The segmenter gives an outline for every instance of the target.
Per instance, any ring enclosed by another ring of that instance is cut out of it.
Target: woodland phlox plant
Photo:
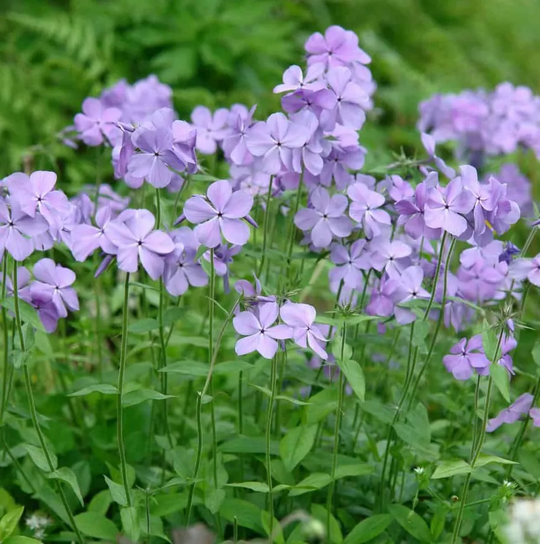
[[[515,488],[498,482],[511,477],[531,427],[540,427],[540,374],[531,361],[513,362],[525,321],[525,305],[532,286],[540,287],[540,257],[528,255],[538,223],[523,219],[534,215],[530,183],[510,162],[492,174],[490,157],[528,149],[540,153],[540,109],[530,90],[504,83],[495,90],[436,96],[420,105],[419,136],[423,156],[371,171],[363,168],[368,150],[360,144],[364,123],[369,123],[376,87],[369,69],[370,58],[351,31],[333,25],[305,42],[305,63],[288,67],[272,91],[281,97],[281,110],[266,115],[250,103],[212,110],[198,105],[187,120],[177,119],[170,88],[153,75],[132,85],[123,80],[84,103],[63,136],[67,145],[93,147],[110,161],[112,174],[74,194],[58,171],[13,172],[0,182],[0,243],[4,362],[0,422],[2,463],[26,481],[23,491],[36,497],[73,541],[112,540],[119,531],[133,542],[168,539],[169,529],[202,521],[222,540],[262,536],[272,542],[307,543],[315,526],[325,542],[353,544],[381,536],[381,542],[458,542],[464,537],[486,541],[499,531],[501,515]],[[84,319],[94,319],[92,360],[85,359],[85,377],[66,390],[72,420],[98,441],[116,437],[96,464],[104,477],[91,482],[96,495],[86,505],[79,472],[59,465],[47,421],[35,409],[35,384],[30,371],[37,333],[67,341],[66,327],[78,328]],[[445,451],[431,432],[464,426],[468,442],[458,439]],[[442,388],[468,393],[475,404],[457,408]],[[15,384],[22,376],[29,408],[22,423]],[[98,394],[100,411],[113,396],[115,418],[91,412]],[[122,322],[112,334],[102,322],[103,308]],[[515,244],[518,222],[529,236],[521,248]],[[451,141],[457,142],[456,163],[441,146]],[[39,469],[38,487],[24,471]],[[518,471],[523,494],[530,477]],[[147,356],[152,359],[144,371],[134,370]],[[476,503],[489,503],[489,510],[474,510]],[[506,406],[493,418],[493,403]],[[423,402],[425,389],[436,395]]]

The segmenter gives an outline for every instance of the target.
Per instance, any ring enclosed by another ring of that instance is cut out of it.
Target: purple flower
[[[533,395],[526,393],[522,395],[513,403],[507,408],[502,410],[496,417],[489,420],[486,429],[487,432],[492,432],[504,424],[512,424],[519,420],[522,415],[527,414],[531,408],[533,401]]]
[[[17,289],[18,297],[26,302],[31,303],[31,298],[29,284],[31,279],[31,275],[27,268],[23,266],[17,267]],[[13,281],[8,275],[6,278],[6,292],[8,297],[14,296]],[[0,286],[1,284],[1,278],[0,280]]]
[[[527,279],[534,285],[540,287],[540,254],[531,259],[519,258],[512,262],[509,266],[509,274],[512,279],[520,281]]]
[[[311,64],[308,68],[305,78],[303,75],[302,70],[299,66],[295,65],[290,66],[283,74],[283,84],[278,85],[273,89],[273,93],[291,92],[299,89],[318,90],[326,86],[325,85],[321,78],[325,70],[325,65],[321,63],[316,64]]]
[[[473,209],[475,201],[474,195],[463,187],[463,184],[460,178],[454,178],[448,185],[444,191],[437,188],[430,189],[424,215],[426,225],[431,228],[440,228],[455,236],[460,236],[467,230],[468,226],[467,221],[464,216]]]
[[[256,351],[265,358],[272,359],[278,348],[278,342],[275,340],[283,340],[291,337],[292,331],[290,327],[285,325],[274,325],[279,313],[279,307],[277,303],[272,302],[262,304],[257,307],[256,314],[248,311],[241,312],[233,318],[233,325],[236,331],[246,337],[236,341],[235,351],[239,356]]]
[[[332,246],[330,258],[337,266],[330,271],[330,281],[338,283],[343,280],[345,286],[354,289],[360,289],[363,283],[363,275],[362,270],[368,270],[371,268],[369,260],[370,259],[365,250],[366,240],[361,239],[353,243],[349,249],[339,244],[335,244]]]
[[[404,259],[412,254],[412,249],[410,246],[403,242],[395,240],[396,241],[384,241],[375,245],[375,248],[371,256],[371,261],[372,267],[379,271],[385,270],[390,277],[392,278],[400,275],[400,270],[404,268]]]
[[[359,224],[362,224],[367,237],[371,238],[380,234],[382,225],[391,225],[390,217],[386,211],[378,209],[385,204],[385,197],[379,193],[370,190],[367,186],[362,183],[356,182],[347,189],[347,193],[352,201],[349,212],[350,217]]]
[[[364,109],[367,109],[369,102],[369,96],[361,87],[352,81],[352,73],[348,68],[341,66],[329,69],[326,77],[330,88],[336,96],[336,100],[335,107],[330,110],[325,110],[321,115],[321,122],[331,130],[338,123],[347,127],[351,127],[357,130],[361,128],[366,118]]]
[[[384,317],[389,317],[393,315],[394,311],[394,293],[398,285],[396,280],[389,279],[387,275],[384,275],[378,282],[377,286],[372,291],[370,301],[366,307],[365,311],[368,315]]]
[[[294,219],[295,225],[303,231],[311,231],[311,238],[313,245],[317,248],[323,248],[327,247],[331,244],[333,236],[340,238],[348,237],[351,233],[353,225],[349,218],[344,215],[348,205],[348,200],[346,196],[342,195],[334,195],[330,197],[327,191],[323,188],[318,188],[310,194],[310,203],[312,207],[299,210]]]
[[[529,415],[533,420],[533,425],[536,427],[540,427],[540,408],[532,408],[529,413]]]
[[[126,210],[115,220],[110,222],[107,231],[107,236],[112,243],[117,246],[118,267],[122,270],[132,273],[137,271],[139,258],[143,267],[152,279],[157,280],[164,272],[164,256],[174,251],[175,245],[170,236],[160,230],[153,230],[155,223],[155,219],[152,213],[144,209],[137,210]]]
[[[179,296],[185,293],[189,286],[200,287],[205,286],[208,282],[208,277],[201,265],[196,259],[196,255],[199,245],[194,233],[189,227],[182,227],[171,232],[170,235],[176,246],[174,251],[166,256],[164,275],[164,281],[167,291],[174,296]]]
[[[233,164],[238,165],[248,165],[253,163],[253,156],[248,149],[246,144],[248,131],[252,125],[252,121],[256,106],[253,106],[250,110],[244,113],[240,111],[234,114],[234,119],[227,134],[224,138],[222,144],[224,152]]]
[[[395,278],[397,285],[392,294],[394,301],[398,304],[394,310],[396,320],[399,324],[404,325],[411,323],[416,320],[416,315],[411,309],[400,307],[399,304],[408,302],[412,300],[423,299],[429,299],[430,295],[422,286],[424,274],[423,269],[419,266],[410,266],[403,271],[400,276]]]
[[[443,356],[443,362],[447,370],[452,373],[455,378],[459,380],[466,380],[470,378],[476,369],[480,373],[489,367],[490,363],[483,351],[482,339],[481,335],[475,335],[468,340],[464,337],[455,345],[450,350],[450,355]]]
[[[435,240],[441,237],[441,228],[433,229],[426,225],[424,218],[425,207],[428,200],[429,188],[427,182],[422,182],[416,186],[413,198],[400,200],[395,205],[395,209],[401,215],[398,219],[398,225],[403,225],[406,233],[414,239],[418,239],[424,237],[429,240]]]
[[[194,195],[185,203],[184,214],[189,221],[196,224],[195,233],[200,243],[210,248],[216,248],[221,242],[221,234],[230,243],[243,246],[249,238],[249,227],[241,220],[247,216],[253,205],[253,197],[242,190],[233,193],[230,183],[226,180],[220,180],[211,184],[207,191],[207,197],[200,195]]]
[[[319,128],[319,123],[314,114],[306,110],[298,113],[293,116],[293,121],[305,127],[308,132],[309,136],[302,147],[293,150],[293,168],[295,172],[302,172],[302,162],[309,172],[314,175],[319,175],[323,168],[324,164],[322,156],[323,152],[323,146],[321,142],[322,132]]]
[[[41,171],[37,171],[28,176],[22,173],[16,173],[9,176],[4,180],[13,198],[16,199],[22,211],[26,214],[33,218],[37,211],[43,216],[48,223],[55,237],[62,224],[62,215],[69,211],[69,203],[64,193],[59,190],[54,190],[57,178],[55,172]]]
[[[75,273],[71,270],[55,263],[53,260],[47,258],[39,260],[34,266],[33,271],[35,280],[30,287],[30,292],[33,299],[44,301],[52,301],[58,313],[59,317],[67,317],[67,310],[75,311],[79,309],[79,303],[76,291],[71,286],[74,282],[76,278]]]
[[[327,354],[321,344],[327,341],[323,334],[321,327],[314,323],[316,316],[316,310],[311,305],[288,302],[281,307],[280,314],[282,319],[288,326],[292,328],[292,337],[296,344],[305,349],[309,346],[313,351],[323,359],[327,359]]]
[[[498,258],[499,262],[505,262],[509,265],[512,261],[514,256],[520,254],[521,250],[511,242],[507,241],[505,245],[504,250],[500,253]]]
[[[224,289],[225,293],[230,293],[229,276],[229,266],[233,261],[233,257],[240,253],[242,246],[238,245],[233,245],[229,246],[226,244],[219,244],[214,250],[214,266],[216,275],[224,278],[223,279]],[[203,257],[206,261],[210,262],[211,253],[208,249],[203,255]]]
[[[106,254],[117,254],[117,248],[107,236],[112,217],[112,211],[110,207],[103,207],[97,213],[95,217],[96,227],[86,224],[75,225],[71,232],[71,249],[74,256],[77,261],[85,261],[97,248],[101,248]]]
[[[34,250],[34,245],[32,237],[45,233],[48,229],[48,224],[44,218],[40,215],[36,215],[33,218],[23,213],[17,200],[13,199],[11,203],[11,209],[7,206],[5,200],[0,198],[0,260],[6,249],[16,261],[22,261],[28,257]]]
[[[46,332],[51,333],[56,330],[58,321],[60,317],[58,310],[53,301],[40,293],[35,293],[31,298],[30,303],[36,310],[43,326]]]
[[[331,26],[325,30],[324,36],[319,32],[312,34],[305,44],[305,48],[308,53],[308,64],[322,63],[326,64],[330,67],[335,66],[341,66],[349,63],[356,62],[367,64],[370,62],[370,57],[362,50],[358,46],[358,37],[354,32],[346,30],[339,26]]]
[[[140,149],[140,152],[133,155],[129,161],[128,166],[128,173],[135,178],[145,179],[153,186],[157,188],[162,188],[168,186],[172,181],[175,174],[170,168],[180,171],[185,170],[186,166],[175,153],[173,150],[174,139],[172,129],[161,126],[153,128],[140,127],[133,134],[131,138],[135,147]]]
[[[274,113],[268,118],[266,122],[258,122],[248,131],[246,138],[246,144],[249,151],[256,157],[262,157],[262,165],[264,170],[270,174],[275,174],[279,173],[283,166],[289,170],[293,169],[292,161],[293,149],[301,148],[309,138],[309,134],[306,128],[298,124],[292,122],[282,113]]]
[[[114,145],[117,140],[121,137],[121,133],[116,124],[120,120],[122,113],[119,109],[104,107],[100,100],[93,98],[88,98],[83,101],[82,108],[83,112],[76,115],[74,119],[76,130],[80,133],[80,137],[85,144],[92,146],[100,146],[104,141],[109,141]]]
[[[212,154],[216,152],[217,148],[217,143],[222,141],[226,136],[228,131],[227,122],[229,114],[228,110],[223,108],[216,110],[213,115],[210,110],[203,106],[197,106],[191,114],[191,118],[193,125],[196,129],[196,146],[197,150],[204,154]]]

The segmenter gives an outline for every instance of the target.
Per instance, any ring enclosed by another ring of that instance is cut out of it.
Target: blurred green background
[[[66,177],[77,185],[92,173],[94,150],[73,151],[51,141],[54,134],[69,124],[86,96],[99,94],[103,88],[124,77],[131,83],[152,73],[173,87],[175,106],[182,117],[187,117],[193,106],[200,103],[213,107],[228,106],[234,102],[259,103],[259,117],[280,107],[270,89],[281,80],[281,73],[292,63],[302,64],[303,44],[308,35],[336,23],[359,33],[361,46],[373,57],[372,70],[379,87],[375,97],[377,110],[362,132],[362,143],[369,148],[373,164],[386,158],[388,150],[417,144],[416,123],[418,102],[435,92],[457,91],[471,87],[492,87],[504,80],[538,89],[540,76],[538,21],[540,17],[539,0],[117,0],[0,0],[0,177],[20,168],[22,159],[31,147],[38,151],[35,167],[47,168],[60,167]],[[85,158],[74,162],[74,152]]]

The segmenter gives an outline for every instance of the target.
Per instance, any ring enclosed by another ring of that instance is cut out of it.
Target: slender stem
[[[274,512],[273,505],[273,489],[272,474],[271,451],[271,432],[276,391],[277,363],[277,358],[275,355],[272,359],[271,368],[270,389],[271,393],[270,398],[268,403],[266,423],[266,464],[268,493],[268,510],[270,515],[269,526],[269,535],[273,533]]]
[[[471,456],[470,466],[473,470],[481,453],[485,439],[491,401],[491,397],[493,386],[493,379],[491,375],[489,377],[483,416],[482,424],[478,432],[476,440],[473,439],[475,443],[474,451]],[[452,542],[454,544],[458,540],[462,522],[464,510],[466,505],[472,474],[472,469],[466,477],[461,494],[459,508],[454,527]],[[499,357],[499,353],[504,333],[504,328],[501,328],[499,335],[494,357],[491,364],[495,364]]]
[[[56,468],[52,455],[48,447],[47,442],[38,421],[38,416],[32,389],[30,372],[26,362],[23,366],[23,373],[26,392],[30,410],[31,419],[46,460],[50,472],[54,472]],[[15,316],[16,327],[22,352],[26,352],[26,345],[22,325],[20,313],[18,289],[18,264],[15,260],[13,263],[13,276]],[[84,544],[84,540],[76,524],[73,513],[70,507],[64,490],[59,480],[55,480],[56,487],[69,520],[69,524],[75,533],[79,544]]]
[[[444,271],[443,288],[443,293],[442,297],[441,308],[434,333],[429,347],[427,356],[416,377],[408,404],[408,409],[410,409],[414,400],[417,391],[422,378],[427,368],[433,354],[441,327],[444,320],[444,312],[446,304],[448,287],[448,275],[451,257],[457,240],[453,237],[452,239]],[[437,284],[436,282],[433,287],[432,297],[434,295]],[[429,316],[429,311],[425,311],[424,320]],[[438,261],[441,262],[442,250]]]
[[[274,177],[270,175],[270,180],[265,203],[264,224],[263,239],[262,254],[258,269],[257,276],[260,278],[263,270],[266,258],[266,252],[268,240],[268,236],[270,217],[270,208],[272,192],[273,183]]]
[[[128,325],[128,310],[129,290],[130,274],[126,273],[124,288],[124,299],[123,303],[121,347],[118,378],[117,411],[117,443],[120,460],[121,475],[126,497],[128,507],[132,506],[131,492],[128,480],[126,454],[123,432],[123,402],[124,386],[127,357]]]
[[[514,461],[516,457],[529,424],[531,417],[525,417],[521,424],[520,428],[512,444],[509,452],[509,456],[510,460]],[[540,397],[540,374],[539,374],[535,383],[533,394],[533,400],[530,407],[534,407],[538,401]],[[510,478],[514,465],[508,465],[506,472],[506,479]]]
[[[189,526],[197,477],[199,472],[202,458],[203,439],[202,426],[202,404],[211,382],[219,348],[227,326],[230,322],[239,303],[240,299],[239,297],[232,308],[223,324],[221,329],[217,336],[215,349],[213,349],[213,353],[205,383],[201,392],[198,393],[196,408],[197,436],[197,449],[195,465],[193,476],[193,481],[189,491],[186,512],[186,526]]]
[[[431,296],[423,318],[425,320],[428,318],[434,301],[437,286],[444,253],[444,249],[447,236],[447,232],[445,231],[442,238],[440,251],[437,264]]]
[[[291,271],[291,265],[295,236],[294,237],[295,231],[294,219],[299,207],[302,193],[303,177],[303,173],[300,177],[293,209],[289,211],[290,215],[290,219],[287,231],[286,244],[286,251],[287,257],[285,270],[283,276],[284,282],[284,292],[288,289]]]
[[[412,340],[414,332],[414,321],[411,325],[409,340],[409,348],[407,366],[406,378],[402,393],[391,423],[388,432],[386,443],[379,489],[379,500],[382,507],[385,501],[384,497],[385,491],[384,487],[389,456],[394,430],[394,426],[398,419],[409,389],[416,360],[417,348],[413,348]]]
[[[210,249],[210,265],[211,269],[210,273],[209,294],[209,335],[208,333],[209,345],[208,350],[209,364],[212,365],[214,344],[213,339],[214,315],[215,281],[215,276],[214,249]],[[212,439],[212,450],[213,470],[214,486],[217,490],[218,481],[217,470],[217,449],[216,426],[215,409],[213,383],[213,380],[211,376],[209,383],[210,392],[212,399],[210,403]]]
[[[336,410],[336,416],[334,430],[334,442],[331,473],[331,479],[328,490],[327,499],[327,516],[326,523],[327,535],[331,534],[330,530],[331,524],[331,514],[333,502],[333,498],[335,487],[335,480],[337,465],[337,459],[339,450],[340,434],[343,406],[343,401],[345,382],[343,373],[341,370],[339,373],[338,398],[338,402]],[[340,354],[340,361],[343,361],[344,357],[344,352],[346,341],[346,326],[344,323],[342,331]]]
[[[0,427],[3,425],[5,409],[7,409],[9,374],[9,334],[7,312],[5,306],[1,305],[3,341],[2,390],[2,394],[0,402]],[[6,284],[7,278],[8,258],[7,253],[4,257],[4,261],[2,277],[1,296],[0,303],[3,303],[6,296]],[[17,289],[16,285],[13,289]]]

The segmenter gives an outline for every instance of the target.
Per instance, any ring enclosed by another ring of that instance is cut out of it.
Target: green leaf
[[[23,300],[19,298],[19,310],[22,322],[27,323],[31,325],[35,328],[40,331],[45,332],[45,331],[37,312],[32,306]],[[12,296],[1,301],[1,305],[6,308],[14,314],[15,314],[15,300]]]
[[[519,464],[516,462],[503,458],[497,456],[484,454],[480,454],[474,466],[474,468],[482,467],[488,464],[493,463],[504,465],[508,465]]]
[[[484,329],[482,332],[482,338],[484,351],[487,358],[492,362],[495,358],[495,352],[497,348],[498,340],[497,336],[494,329],[489,324],[485,319],[484,322]]]
[[[540,367],[540,339],[538,340],[537,340],[533,348],[532,353],[532,357],[537,366]]]
[[[349,360],[338,361],[338,365],[343,372],[349,384],[361,402],[365,401],[365,394],[366,386],[364,374],[360,364],[353,360],[347,359]]]
[[[206,492],[205,491],[204,503],[206,507],[213,515],[217,514],[222,504],[226,497],[226,493],[224,489],[218,489],[212,488]]]
[[[127,407],[134,406],[149,400],[164,400],[176,397],[173,395],[165,395],[158,391],[147,389],[138,389],[140,390],[131,391],[125,394],[122,400],[122,406]]]
[[[48,474],[48,479],[57,479],[62,481],[68,484],[71,488],[77,497],[82,506],[84,507],[84,502],[79,485],[77,478],[73,470],[67,467],[61,467],[52,472]]]
[[[209,365],[201,362],[193,361],[181,361],[166,366],[160,370],[160,372],[175,373],[191,376],[200,377],[206,377],[208,373]]]
[[[32,538],[20,535],[15,535],[17,536],[12,536],[2,541],[2,544],[41,544],[43,543],[39,540]]]
[[[249,489],[256,492],[264,493],[268,493],[269,489],[268,484],[254,481],[250,482],[246,482],[236,483],[227,484],[228,487],[236,487]]]
[[[336,410],[337,407],[338,393],[335,388],[328,388],[330,389],[325,389],[314,395],[309,398],[309,406],[305,407],[306,423],[310,425],[317,423]]]
[[[308,476],[296,485],[294,487],[289,493],[289,497],[297,496],[317,490],[329,485],[332,480],[331,475],[324,473],[313,473]]]
[[[133,322],[130,324],[128,329],[130,333],[139,334],[143,334],[155,330],[159,328],[159,324],[157,320],[152,318],[144,318]]]
[[[230,440],[219,445],[218,451],[225,453],[243,453],[262,454],[266,452],[266,441],[264,437],[241,437]],[[279,455],[279,447],[277,442],[271,442],[271,455]]]
[[[314,443],[318,425],[302,426],[294,428],[287,432],[280,442],[280,454],[286,470],[290,472],[302,461],[312,448]]]
[[[246,501],[244,500],[231,498],[224,501],[221,506],[219,512],[222,517],[231,523],[233,523],[235,518],[239,526],[247,528],[261,534],[263,531],[263,527],[261,521],[261,509],[251,502]]]
[[[362,410],[372,415],[376,418],[383,423],[387,424],[391,424],[394,417],[395,409],[376,400],[368,400],[361,404]]]
[[[356,477],[365,475],[370,474],[374,472],[374,466],[367,464],[362,464],[348,464],[340,465],[336,467],[335,478],[337,480],[346,477]]]
[[[112,542],[116,542],[116,538],[119,532],[115,524],[104,516],[95,512],[85,512],[75,516],[75,522],[78,529],[86,536],[98,539],[105,540]]]
[[[39,447],[34,446],[29,444],[25,444],[24,447],[34,463],[40,469],[45,472],[51,472],[51,468],[47,460],[47,458],[43,450]],[[50,458],[53,466],[53,470],[56,470],[57,466],[57,459],[54,453],[50,452]]]
[[[332,514],[329,515],[328,510],[324,506],[317,504],[311,504],[311,511],[314,518],[318,520],[325,525],[329,519],[330,525],[329,523],[330,532],[328,541],[337,544],[341,544],[343,541],[343,537],[340,526],[338,522]]]
[[[414,328],[412,336],[412,344],[416,347],[421,348],[425,348],[425,340],[429,334],[430,326],[429,321],[420,320],[414,321]]]
[[[124,486],[113,481],[105,475],[104,476],[105,480],[110,492],[111,498],[112,496],[113,501],[122,506],[127,506],[128,503]]]
[[[94,384],[81,389],[68,395],[69,397],[84,396],[96,392],[101,393],[105,395],[115,395],[119,393],[117,387],[111,384]]]
[[[432,541],[429,529],[425,521],[416,513],[400,504],[389,505],[388,509],[390,513],[394,518],[403,528],[406,531],[419,541],[428,543]]]
[[[24,507],[22,506],[9,510],[0,520],[0,542],[9,537],[13,532],[16,528],[21,517],[24,511]]]
[[[111,494],[109,490],[102,490],[93,496],[87,508],[89,511],[98,513],[102,515],[106,515],[111,503]]]
[[[510,381],[508,372],[505,367],[496,363],[490,365],[490,375],[493,379],[495,385],[502,395],[506,402],[510,403]]]
[[[130,507],[122,507],[120,512],[122,524],[125,533],[129,540],[133,542],[137,542],[139,538],[140,534],[140,526],[137,509],[132,506]]]
[[[390,524],[392,520],[392,516],[388,514],[380,514],[378,515],[374,515],[364,520],[355,526],[352,530],[346,537],[343,544],[360,544],[368,542],[383,533]]]
[[[431,479],[440,479],[449,478],[458,475],[467,474],[471,472],[472,470],[471,466],[463,460],[459,459],[448,460],[439,462],[437,467],[435,471],[431,477]]]

